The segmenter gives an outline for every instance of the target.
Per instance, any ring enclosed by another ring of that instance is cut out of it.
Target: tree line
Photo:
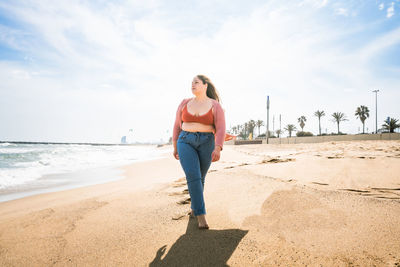
[[[260,128],[265,125],[264,120],[255,120],[257,121],[251,119],[243,124],[239,124],[234,126],[230,128],[229,133],[236,135],[242,139],[248,139],[250,135],[254,137],[254,131],[257,130],[257,138],[263,138],[267,135],[264,133],[260,134]],[[288,124],[284,127],[283,131],[279,129],[275,131],[269,131],[269,137],[273,138],[277,137],[279,138],[283,132],[287,132],[290,138],[293,132],[297,131],[296,134],[298,136],[313,136],[312,132],[305,132],[304,129],[307,119],[305,116],[300,116],[297,120],[301,130],[299,132],[294,124]],[[363,129],[361,133],[365,134],[365,122],[369,117],[369,110],[367,106],[361,105],[356,110],[354,116],[361,121]],[[382,131],[387,132],[393,133],[395,129],[400,128],[399,120],[394,118],[388,118],[382,125]],[[341,112],[335,112],[331,114],[331,121],[337,124],[337,135],[344,134],[345,133],[340,132],[340,123],[348,120],[345,114]],[[324,110],[318,110],[314,112],[314,116],[318,118],[319,131],[319,135],[326,135],[321,132],[321,118],[327,115]]]

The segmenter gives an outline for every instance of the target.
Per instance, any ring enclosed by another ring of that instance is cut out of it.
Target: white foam
[[[12,146],[15,144],[9,143],[5,142],[7,143],[0,143],[0,147],[5,146]]]
[[[34,146],[19,145],[21,146],[4,148],[0,149],[0,153],[6,154],[10,155],[4,163],[3,168],[0,167],[0,189],[5,189],[32,182],[47,174],[67,173],[77,171],[91,169],[99,167],[109,167],[127,164],[131,163],[135,161],[159,158],[164,151],[158,149],[154,146],[101,146],[79,145],[32,145]]]

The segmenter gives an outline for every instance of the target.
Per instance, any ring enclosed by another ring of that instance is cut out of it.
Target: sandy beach
[[[224,266],[400,266],[400,141],[350,141],[312,144],[224,146],[220,161],[213,163],[206,178],[205,197],[209,230],[198,230],[196,219],[189,219],[190,201],[183,172],[179,163],[168,151],[165,158],[137,163],[124,167],[125,178],[117,181],[62,191],[37,195],[0,203],[0,266]]]

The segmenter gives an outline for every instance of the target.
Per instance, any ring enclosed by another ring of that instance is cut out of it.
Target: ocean
[[[160,158],[167,151],[158,148],[154,145],[137,145],[133,146],[103,145],[48,144],[26,144],[0,143],[0,202],[41,193],[68,189],[83,186],[117,180],[122,178],[122,172],[118,167],[136,162]]]

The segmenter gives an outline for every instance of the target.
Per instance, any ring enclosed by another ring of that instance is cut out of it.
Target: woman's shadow
[[[180,237],[172,246],[162,260],[161,258],[165,253],[167,245],[162,246],[157,252],[155,257],[149,266],[228,266],[227,262],[243,237],[247,234],[247,230],[234,229],[220,230],[198,230],[197,221],[195,218],[190,218],[187,226],[186,233]]]

